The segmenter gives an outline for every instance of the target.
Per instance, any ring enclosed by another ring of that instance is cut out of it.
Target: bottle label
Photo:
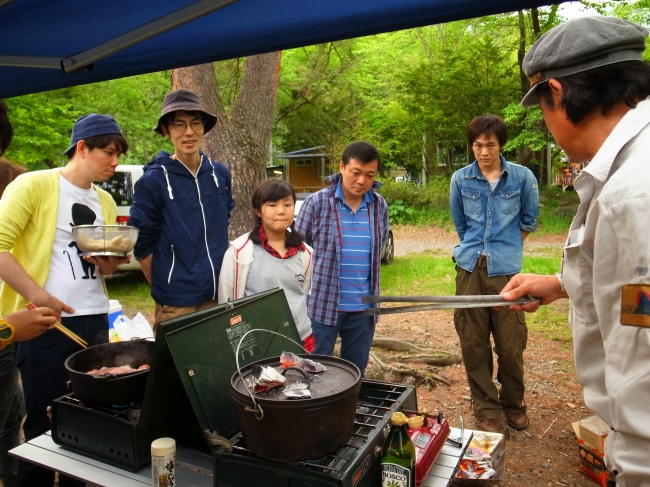
[[[152,456],[152,487],[176,487],[175,476],[175,454],[172,454],[164,456]]]
[[[382,487],[409,487],[412,485],[410,479],[411,473],[410,469],[397,464],[387,463],[382,463]]]

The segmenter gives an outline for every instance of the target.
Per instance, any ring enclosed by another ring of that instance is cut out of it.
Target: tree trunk
[[[541,31],[539,21],[539,9],[535,7],[531,9],[531,16],[532,26],[535,42],[541,35]],[[557,10],[557,6],[555,6],[551,9],[553,13]]]
[[[252,195],[259,183],[265,179],[265,168],[269,152],[280,73],[281,51],[247,57],[240,88],[228,114],[222,102],[216,80],[213,64],[206,64],[172,70],[172,89],[188,89],[196,93],[203,102],[205,110],[217,115],[217,123],[214,129],[203,137],[203,149],[208,156],[228,166],[232,177],[233,195],[237,204],[230,223],[229,234],[231,239],[251,230],[256,222],[250,203]]]
[[[522,96],[528,92],[530,85],[528,78],[524,72],[522,67],[524,58],[526,53],[526,31],[525,20],[523,11],[519,10],[518,13],[519,38],[518,59],[520,85]]]

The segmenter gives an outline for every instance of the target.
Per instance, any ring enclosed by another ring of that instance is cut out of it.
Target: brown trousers
[[[210,300],[194,306],[178,307],[163,305],[156,303],[155,306],[155,321],[153,327],[154,334],[156,333],[157,327],[160,322],[165,321],[180,316],[204,309],[215,306],[219,303],[215,300]]]
[[[478,420],[491,419],[498,419],[503,411],[510,413],[525,413],[523,353],[527,342],[527,329],[524,312],[512,312],[505,309],[497,311],[493,308],[467,308],[456,310],[454,314],[454,324],[459,337],[462,355],[473,403],[474,415]],[[475,267],[474,272],[469,272],[457,266],[456,295],[496,295],[503,289],[512,276],[500,276],[488,277],[486,268]],[[502,385],[498,392],[493,380],[493,358],[490,336],[494,339],[494,351],[497,356],[497,381]]]

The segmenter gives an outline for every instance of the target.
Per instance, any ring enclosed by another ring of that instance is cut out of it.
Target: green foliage
[[[6,100],[16,135],[5,157],[15,163],[34,169],[64,165],[68,159],[61,154],[69,145],[71,131],[76,119],[88,113],[100,113],[112,115],[118,122],[130,146],[128,156],[119,158],[122,164],[145,164],[165,145],[165,139],[153,132],[164,96],[171,88],[168,73],[152,73],[145,75],[12,98]]]
[[[543,115],[539,107],[528,108],[522,107],[520,102],[512,102],[503,110],[503,117],[506,123],[510,126],[519,126],[519,132],[510,135],[509,139],[504,148],[505,151],[511,151],[517,149],[529,148],[533,151],[538,151],[544,149],[547,143],[552,139],[544,123]]]
[[[379,191],[389,204],[389,214],[390,222],[394,224],[433,225],[452,231],[454,230],[449,203],[449,193],[450,177],[441,175],[430,179],[425,188],[414,184],[391,181],[384,181],[383,185]],[[576,192],[562,192],[561,188],[552,187],[540,189],[540,200],[543,204],[539,211],[537,234],[562,234],[566,233],[576,212],[579,200]]]
[[[391,181],[386,181],[379,191],[389,203],[389,214],[391,223],[406,224],[429,225],[433,224],[445,228],[451,228],[452,222],[449,206],[449,179],[445,176],[438,176],[431,179],[425,187],[421,187],[414,184]]]
[[[412,207],[406,206],[402,200],[395,200],[388,206],[389,214],[389,222],[392,223],[402,224],[408,222],[415,211]]]
[[[449,173],[469,161],[466,133],[467,124],[474,116],[488,112],[502,115],[508,124],[510,139],[505,149],[522,155],[543,149],[552,139],[545,127],[539,108],[523,109],[519,103],[528,83],[520,77],[519,58],[539,36],[562,21],[556,5],[547,7],[484,17],[287,50],[283,54],[273,139],[274,151],[282,152],[323,145],[329,147],[334,164],[346,145],[353,140],[367,140],[376,145],[382,155],[381,173],[386,176],[390,167],[403,166],[413,173],[421,174],[424,161],[427,177]],[[130,151],[122,163],[139,164],[149,162],[160,149],[171,149],[170,144],[151,130],[157,119],[163,97],[170,89],[169,73],[163,72],[7,99],[17,136],[5,157],[31,169],[64,165],[66,158],[60,154],[67,147],[73,122],[81,115],[93,112],[111,114],[119,122],[130,144]],[[403,216],[404,221],[449,223],[445,207],[446,195],[437,195],[437,183],[418,190],[417,198],[389,194],[393,200],[400,199],[414,212]],[[237,94],[245,65],[244,57],[215,63],[214,67],[219,86],[219,95],[227,111]],[[650,0],[632,1],[584,1],[584,5],[647,25],[650,21]],[[560,148],[554,148],[555,159]],[[650,48],[645,55],[650,61]]]

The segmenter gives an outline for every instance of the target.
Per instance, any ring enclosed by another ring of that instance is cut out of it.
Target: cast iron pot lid
[[[330,356],[302,354],[298,356],[323,364],[328,370],[318,373],[310,373],[305,371],[306,378],[298,371],[291,369],[287,370],[284,375],[287,379],[285,386],[292,381],[308,383],[312,398],[303,399],[293,399],[283,394],[284,386],[280,386],[258,393],[254,393],[255,399],[262,402],[271,401],[289,401],[296,404],[311,402],[318,399],[328,398],[333,399],[337,396],[345,395],[354,385],[360,381],[360,371],[354,364],[339,358]],[[241,370],[244,381],[252,384],[254,380],[252,373],[253,365],[272,366],[280,373],[284,370],[280,367],[280,357],[272,357],[247,365]],[[249,389],[242,382],[238,372],[235,372],[231,380],[231,384],[234,390],[250,402]]]

